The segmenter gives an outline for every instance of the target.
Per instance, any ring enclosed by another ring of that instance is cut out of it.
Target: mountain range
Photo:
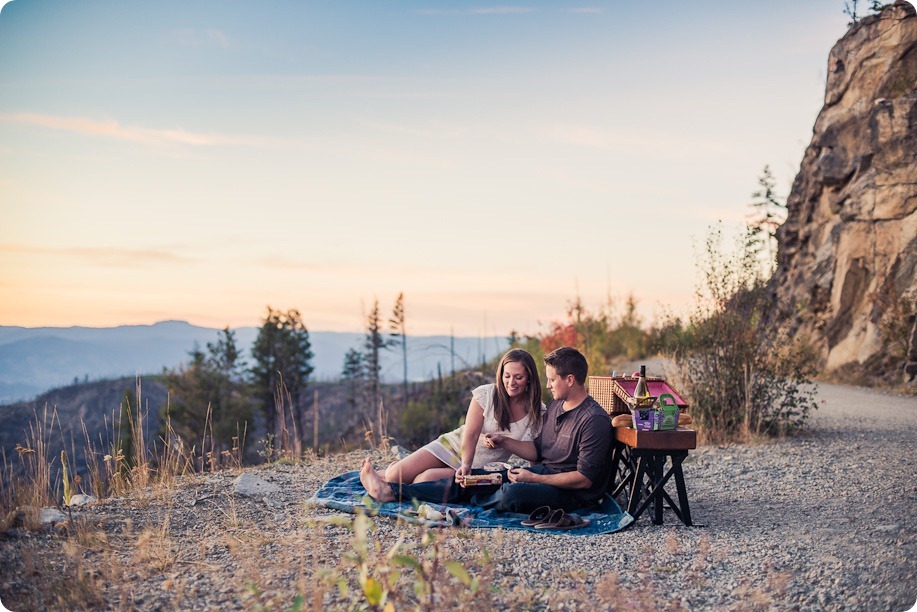
[[[190,351],[197,345],[202,348],[217,339],[220,329],[195,326],[183,321],[164,321],[150,325],[123,326],[108,328],[74,327],[49,327],[33,328],[0,326],[0,404],[29,399],[50,389],[80,381],[160,374],[164,368],[172,369],[188,362]],[[501,337],[409,336],[407,340],[409,381],[429,380],[440,370],[445,373],[479,363],[507,350],[508,340]],[[351,349],[362,350],[364,334],[344,332],[310,331],[315,380],[334,380],[340,376],[346,352]],[[383,353],[382,374],[384,382],[396,382],[403,378],[402,356],[399,347]],[[250,359],[250,349],[258,333],[258,327],[234,328],[237,343],[244,356]]]

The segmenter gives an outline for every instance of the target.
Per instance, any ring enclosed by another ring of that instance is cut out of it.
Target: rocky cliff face
[[[778,231],[779,251],[775,281],[779,320],[789,333],[808,339],[821,349],[827,369],[874,360],[890,350],[881,330],[883,318],[904,296],[917,294],[917,91],[917,14],[910,4],[899,0],[894,5],[853,25],[830,52],[825,104],[816,121],[813,136],[787,201],[788,219]]]

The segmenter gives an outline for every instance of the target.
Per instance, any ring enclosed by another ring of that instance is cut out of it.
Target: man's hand
[[[505,436],[498,434],[489,433],[484,435],[484,440],[485,446],[492,449],[501,448],[504,440],[505,440]]]
[[[514,468],[509,470],[507,474],[510,482],[522,482],[533,483],[537,482],[540,475],[524,468]]]

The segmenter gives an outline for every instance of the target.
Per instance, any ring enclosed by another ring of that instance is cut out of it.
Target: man
[[[504,448],[524,459],[542,464],[528,468],[516,468],[507,473],[510,482],[497,488],[483,487],[479,490],[463,489],[450,479],[410,485],[387,484],[366,459],[361,470],[361,480],[371,497],[382,502],[411,498],[437,502],[468,501],[507,512],[528,513],[540,506],[572,510],[597,502],[604,494],[610,470],[608,457],[613,431],[607,414],[585,389],[588,365],[584,356],[574,348],[562,347],[545,356],[547,384],[555,400],[548,406],[542,430],[534,442],[523,442],[500,435],[487,435],[488,445]]]
[[[508,512],[529,513],[541,505],[568,511],[599,502],[604,495],[610,473],[608,458],[613,432],[608,414],[588,393],[585,387],[588,365],[584,356],[573,347],[561,347],[545,357],[547,385],[554,398],[547,408],[542,431],[533,442],[523,442],[500,435],[488,435],[486,443],[505,449],[526,460],[539,463],[529,468],[518,468],[508,471],[509,481],[488,497],[474,500],[480,505]]]

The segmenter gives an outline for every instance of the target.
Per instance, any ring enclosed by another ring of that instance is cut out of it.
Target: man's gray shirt
[[[548,405],[541,433],[533,440],[541,463],[552,473],[577,471],[591,480],[592,487],[577,492],[586,501],[593,501],[602,497],[605,491],[610,469],[609,454],[612,442],[613,430],[608,414],[590,395],[581,404],[567,412],[563,411],[563,401],[555,400]]]

